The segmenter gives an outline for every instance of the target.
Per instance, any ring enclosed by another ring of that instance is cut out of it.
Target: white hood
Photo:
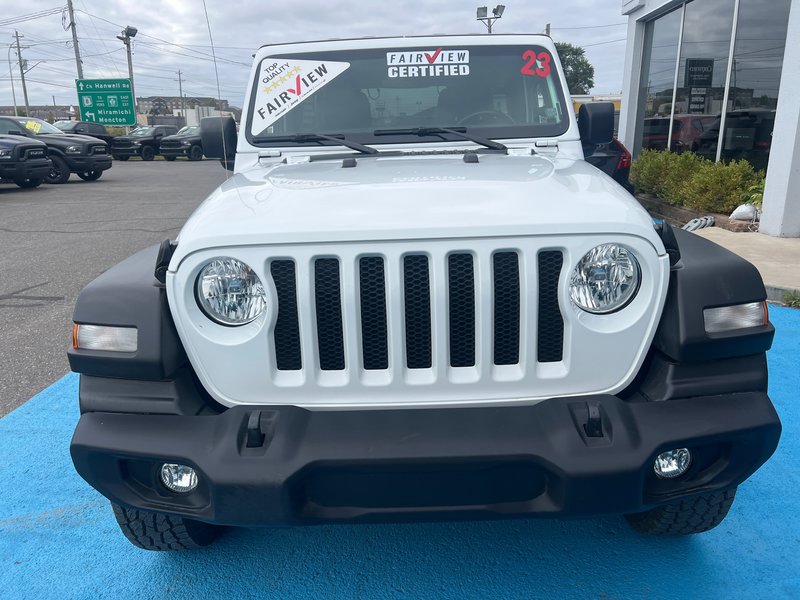
[[[342,158],[301,163],[263,165],[235,175],[221,186],[192,215],[181,231],[172,270],[190,253],[208,248],[273,244],[381,240],[471,238],[537,235],[627,233],[649,240],[660,256],[665,252],[646,211],[614,181],[583,161],[560,157],[481,154],[478,163],[465,163],[461,154],[436,154],[424,156],[357,157],[355,167],[344,167]]]

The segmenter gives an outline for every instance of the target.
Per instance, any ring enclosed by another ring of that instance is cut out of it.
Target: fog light
[[[198,484],[198,478],[194,469],[188,466],[174,463],[166,463],[161,466],[160,474],[163,484],[170,490],[174,492],[183,493],[189,492],[196,488]]]
[[[686,448],[679,448],[662,453],[657,456],[654,465],[654,470],[657,476],[667,479],[679,477],[687,471],[691,463],[691,452]]]

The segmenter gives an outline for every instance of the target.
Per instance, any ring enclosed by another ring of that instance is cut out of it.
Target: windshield
[[[56,121],[53,125],[60,130],[65,132],[72,131],[75,127],[77,123],[70,121]]]
[[[149,136],[154,135],[155,131],[155,127],[141,127],[130,133],[130,136]]]
[[[28,130],[36,134],[62,134],[62,131],[45,121],[37,118],[24,118],[17,121]]]
[[[562,88],[550,53],[541,46],[513,46],[495,45],[454,47],[354,50],[297,54],[289,56],[272,56],[261,60],[251,96],[250,116],[246,131],[249,141],[259,146],[292,145],[285,137],[306,133],[346,135],[347,139],[362,143],[435,142],[453,138],[432,136],[421,138],[406,132],[397,132],[387,136],[385,130],[407,130],[415,128],[461,128],[486,138],[523,138],[556,136],[564,133],[569,125]]]
[[[200,130],[199,126],[186,126],[178,131],[177,135],[199,135],[199,130]]]

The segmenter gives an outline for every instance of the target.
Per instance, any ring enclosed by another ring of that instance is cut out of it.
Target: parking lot
[[[210,191],[225,179],[225,170],[215,161],[188,162],[182,159],[175,162],[117,161],[97,182],[84,182],[73,175],[66,185],[43,185],[33,190],[22,190],[11,184],[0,185],[0,323],[5,343],[0,348],[0,363],[4,367],[0,376],[0,415],[6,414],[67,372],[66,347],[69,339],[71,317],[75,299],[83,286],[109,267],[138,250],[176,235],[185,219]]]

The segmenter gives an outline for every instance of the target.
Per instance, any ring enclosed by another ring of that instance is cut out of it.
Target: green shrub
[[[741,160],[728,163],[715,163],[689,152],[680,153],[661,151],[646,150],[632,163],[630,179],[637,191],[653,194],[662,201],[672,205],[684,206],[701,212],[730,213],[740,204],[747,202],[759,205],[763,196],[764,174],[756,171],[747,161]]]
[[[785,293],[783,299],[785,305],[789,307],[796,308],[800,308],[800,292],[792,290]]]
[[[710,212],[728,214],[741,204],[744,191],[756,184],[761,176],[755,170],[750,163],[744,160],[740,160],[727,163],[713,163],[707,160],[686,184],[685,189],[684,206],[702,212]]]

